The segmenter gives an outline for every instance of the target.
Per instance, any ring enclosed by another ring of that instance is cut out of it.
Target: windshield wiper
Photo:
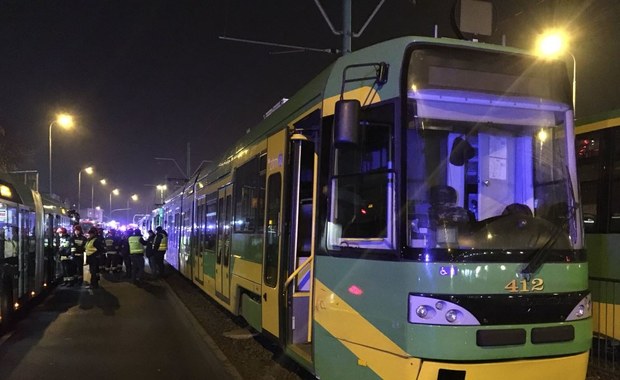
[[[538,249],[529,262],[521,272],[529,281],[529,277],[539,269],[545,261],[551,248],[556,242],[567,226],[570,221],[573,220],[579,207],[579,203],[575,199],[574,194],[575,194],[570,175],[568,175],[568,168],[565,166],[564,168],[568,182],[571,198],[570,197],[572,205],[569,208],[570,211],[567,218],[559,227],[555,225],[555,230],[546,243]]]

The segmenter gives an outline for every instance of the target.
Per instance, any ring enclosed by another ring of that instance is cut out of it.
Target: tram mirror
[[[449,161],[452,165],[459,166],[463,166],[467,161],[475,156],[475,149],[464,139],[460,137],[456,137],[453,142],[450,154]]]
[[[334,144],[336,147],[348,144],[358,144],[359,140],[359,119],[361,106],[359,100],[340,100],[336,102],[335,108],[334,129]]]

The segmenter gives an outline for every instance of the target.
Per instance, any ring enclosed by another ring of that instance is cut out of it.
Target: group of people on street
[[[105,236],[102,228],[91,227],[85,235],[80,225],[75,225],[70,236],[65,228],[59,228],[59,255],[63,272],[63,285],[68,286],[79,285],[83,284],[83,266],[89,265],[90,281],[89,288],[98,288],[101,273],[122,274],[124,265],[126,278],[130,278],[135,284],[139,285],[145,280],[144,269],[145,265],[144,256],[148,258],[152,276],[156,278],[164,276],[164,258],[167,247],[167,232],[160,226],[156,228],[156,232],[149,230],[148,236],[145,240],[140,229],[129,229],[122,233],[113,229],[109,230]]]

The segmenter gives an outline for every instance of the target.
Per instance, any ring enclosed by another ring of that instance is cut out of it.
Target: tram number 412
[[[521,292],[531,292],[542,291],[544,288],[544,280],[541,278],[533,278],[530,283],[525,278],[519,281],[515,279],[509,282],[504,288],[505,289],[512,293]]]

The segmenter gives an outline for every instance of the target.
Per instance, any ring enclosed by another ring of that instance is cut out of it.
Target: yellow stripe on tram
[[[316,294],[315,319],[321,326],[337,339],[358,358],[358,364],[369,368],[382,378],[387,379],[401,378],[416,379],[422,360],[412,357],[373,325],[342,299],[317,279],[316,284]],[[359,331],[364,331],[364,342],[354,342],[351,333],[357,332],[356,336],[360,336]]]

